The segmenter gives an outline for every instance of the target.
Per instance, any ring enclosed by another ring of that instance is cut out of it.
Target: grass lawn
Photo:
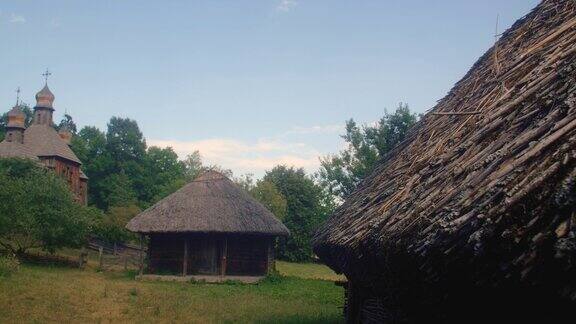
[[[23,265],[18,272],[7,278],[0,277],[0,323],[40,322],[96,322],[100,323],[119,322],[181,322],[204,323],[238,322],[263,323],[342,323],[341,308],[343,301],[343,290],[331,281],[306,278],[339,279],[328,268],[315,264],[293,264],[279,261],[277,268],[284,276],[265,280],[257,285],[154,282],[135,281],[127,272],[97,272],[91,267],[85,270],[42,266]]]
[[[345,280],[345,277],[343,275],[339,275],[332,271],[331,269],[324,265],[312,263],[301,264],[299,263],[293,263],[282,261],[276,261],[276,268],[281,275],[285,276],[289,276],[302,278],[307,279],[314,279],[334,281],[338,281]]]

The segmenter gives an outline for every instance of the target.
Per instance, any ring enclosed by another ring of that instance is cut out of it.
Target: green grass
[[[341,308],[343,302],[343,290],[332,282],[329,269],[315,264],[292,264],[279,261],[278,268],[285,276],[268,279],[256,285],[250,285],[234,283],[215,284],[159,282],[140,282],[133,279],[133,273],[118,272],[97,272],[91,267],[85,270],[40,266],[22,265],[19,271],[7,278],[0,278],[0,323],[43,322],[126,322],[149,323],[155,322],[230,323],[342,323]],[[321,278],[326,280],[305,279],[301,277]]]
[[[276,268],[281,275],[301,278],[308,279],[313,279],[333,281],[338,281],[345,280],[345,276],[334,273],[331,269],[324,265],[312,263],[293,263],[282,261],[276,261]]]

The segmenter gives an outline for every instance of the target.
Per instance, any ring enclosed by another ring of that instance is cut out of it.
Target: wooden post
[[[79,259],[79,268],[84,268],[84,267],[87,262],[87,255],[85,247],[83,246],[81,249]]]
[[[142,276],[143,274],[144,263],[143,252],[143,234],[140,234],[140,242],[139,261],[139,275]]]
[[[185,237],[184,240],[184,247],[183,266],[183,272],[182,270],[183,276],[185,276],[187,275],[188,262],[188,238]]]
[[[226,275],[227,259],[227,237],[225,236],[222,244],[221,261],[221,276],[225,276]]]
[[[274,271],[275,271],[275,267],[274,252],[274,247],[273,249],[274,243],[274,239],[269,239],[268,242],[267,254],[266,267],[266,273],[269,274]]]
[[[99,247],[99,270],[103,270],[103,247]]]

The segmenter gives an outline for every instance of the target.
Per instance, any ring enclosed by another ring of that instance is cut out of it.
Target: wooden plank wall
[[[273,249],[270,248],[272,239],[268,237],[252,235],[194,234],[187,235],[177,234],[155,234],[150,236],[148,259],[148,273],[173,274],[177,275],[184,274],[243,275],[265,275],[273,261]],[[184,265],[185,243],[187,241],[187,261]]]

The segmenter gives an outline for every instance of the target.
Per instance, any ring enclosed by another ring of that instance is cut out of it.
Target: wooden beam
[[[270,274],[271,270],[272,270],[271,261],[271,247],[273,240],[271,239],[267,239],[266,241],[267,245],[266,250],[266,268],[265,270],[266,274]]]
[[[184,242],[184,247],[183,266],[183,276],[185,276],[187,275],[188,261],[188,238],[185,237]]]
[[[227,237],[225,236],[222,244],[221,259],[221,276],[225,276],[226,275],[227,259]]]
[[[142,276],[143,274],[144,263],[143,252],[143,234],[140,234],[140,242],[139,261],[139,275]]]

